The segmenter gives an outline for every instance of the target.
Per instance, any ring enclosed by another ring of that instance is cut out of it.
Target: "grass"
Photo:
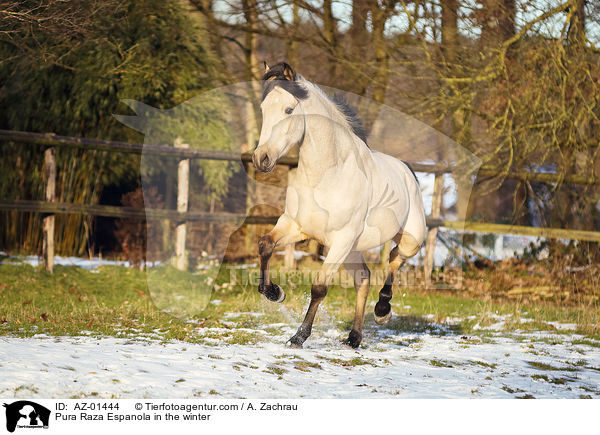
[[[322,366],[320,364],[306,361],[298,361],[294,362],[294,368],[301,371],[306,372],[310,372],[312,368],[313,369],[317,369],[322,370]]]
[[[318,358],[325,360],[330,363],[336,365],[343,367],[348,368],[359,366],[368,365],[375,367],[379,367],[375,362],[358,357],[347,360],[337,358],[333,358],[318,356]]]
[[[279,379],[282,379],[283,374],[287,373],[288,371],[287,369],[274,365],[270,365],[264,370],[262,370],[266,373],[273,374],[277,375]]]
[[[548,364],[535,361],[527,361],[528,364],[533,367],[540,370],[551,371],[577,371],[578,369],[579,368],[573,367],[555,367],[551,365]]]
[[[152,270],[147,277],[145,272],[118,266],[105,266],[94,271],[68,266],[55,266],[55,274],[49,274],[41,268],[22,264],[0,264],[0,334],[30,336],[39,333],[54,335],[79,335],[83,333],[124,337],[144,336],[164,340],[177,340],[210,344],[224,341],[233,344],[252,344],[268,339],[269,335],[281,333],[276,324],[296,324],[300,322],[309,299],[309,291],[306,285],[295,286],[292,280],[283,285],[288,295],[283,305],[269,303],[258,293],[254,282],[243,282],[248,269],[219,270],[216,265],[209,265],[203,272],[194,274],[163,268]],[[600,336],[600,310],[592,305],[563,305],[551,302],[526,303],[457,292],[429,292],[395,287],[393,302],[394,317],[384,328],[400,332],[425,332],[433,334],[475,335],[485,340],[486,332],[479,328],[498,322],[498,316],[506,316],[505,330],[554,330],[549,321],[576,324],[578,332],[584,335],[581,343],[594,343]],[[330,289],[317,316],[316,323],[332,323],[341,329],[349,329],[354,312],[355,290],[334,284]],[[366,325],[373,327],[372,305],[367,308]],[[372,288],[369,302],[375,301],[377,289]],[[465,344],[473,338],[464,336]],[[278,263],[274,262],[273,269],[277,271]],[[522,318],[532,319],[524,324]],[[210,298],[220,303],[209,303]],[[255,333],[258,328],[265,334]]]
[[[52,335],[77,335],[87,330],[99,335],[128,336],[134,334],[158,334],[164,339],[187,340],[191,338],[191,325],[157,309],[149,295],[144,274],[139,271],[122,267],[104,267],[97,273],[75,267],[66,267],[56,266],[54,274],[49,274],[40,268],[26,265],[0,265],[0,332],[26,336],[42,332]]]
[[[453,365],[446,361],[437,359],[432,359],[430,362],[431,365],[435,367],[450,368],[454,367],[453,366]]]
[[[482,361],[472,361],[472,363],[489,369],[491,370],[495,370],[497,368],[497,364],[489,363]]]

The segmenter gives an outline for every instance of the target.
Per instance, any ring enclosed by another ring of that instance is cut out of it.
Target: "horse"
[[[389,255],[389,271],[374,309],[375,323],[382,325],[390,319],[393,275],[403,262],[418,252],[426,235],[426,222],[421,191],[415,175],[408,165],[392,156],[370,149],[367,144],[365,129],[355,111],[342,99],[330,97],[316,85],[296,73],[289,64],[282,62],[270,67],[265,63],[261,108],[262,122],[259,141],[252,157],[254,167],[261,172],[271,172],[278,160],[295,145],[299,145],[298,169],[290,177],[286,192],[285,209],[273,229],[258,240],[260,267],[258,291],[270,301],[283,302],[286,292],[269,278],[269,262],[275,248],[314,238],[329,249],[323,263],[312,284],[310,302],[301,326],[287,342],[293,347],[301,348],[311,333],[314,318],[320,303],[325,297],[333,277],[342,264],[353,276],[357,295],[353,326],[344,344],[356,349],[361,344],[366,303],[370,284],[370,272],[360,251],[372,249],[392,240],[396,243]]]

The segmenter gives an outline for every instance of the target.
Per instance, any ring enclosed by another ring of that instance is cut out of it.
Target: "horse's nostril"
[[[269,165],[270,161],[269,156],[265,153],[261,160],[260,165],[263,168],[267,168]]]

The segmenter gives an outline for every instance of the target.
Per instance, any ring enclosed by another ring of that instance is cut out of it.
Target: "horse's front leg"
[[[312,327],[317,310],[320,303],[325,297],[327,293],[329,285],[334,274],[351,251],[352,241],[346,243],[332,244],[326,257],[323,265],[311,287],[311,299],[304,320],[296,333],[289,341],[292,347],[300,348],[312,332]]]
[[[258,291],[271,301],[280,303],[284,301],[285,297],[285,293],[280,286],[271,282],[269,271],[269,264],[273,251],[276,246],[283,246],[300,241],[304,240],[308,237],[302,233],[298,224],[285,214],[282,214],[274,228],[268,233],[260,238],[258,242],[258,250],[260,258],[260,274]]]

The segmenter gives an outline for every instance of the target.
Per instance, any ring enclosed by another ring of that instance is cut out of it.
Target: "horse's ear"
[[[265,75],[268,71],[269,73],[270,68],[266,61],[263,61],[265,71],[264,72]]]
[[[284,63],[283,72],[285,79],[291,81],[295,81],[296,79],[296,74],[290,65],[286,63]]]

